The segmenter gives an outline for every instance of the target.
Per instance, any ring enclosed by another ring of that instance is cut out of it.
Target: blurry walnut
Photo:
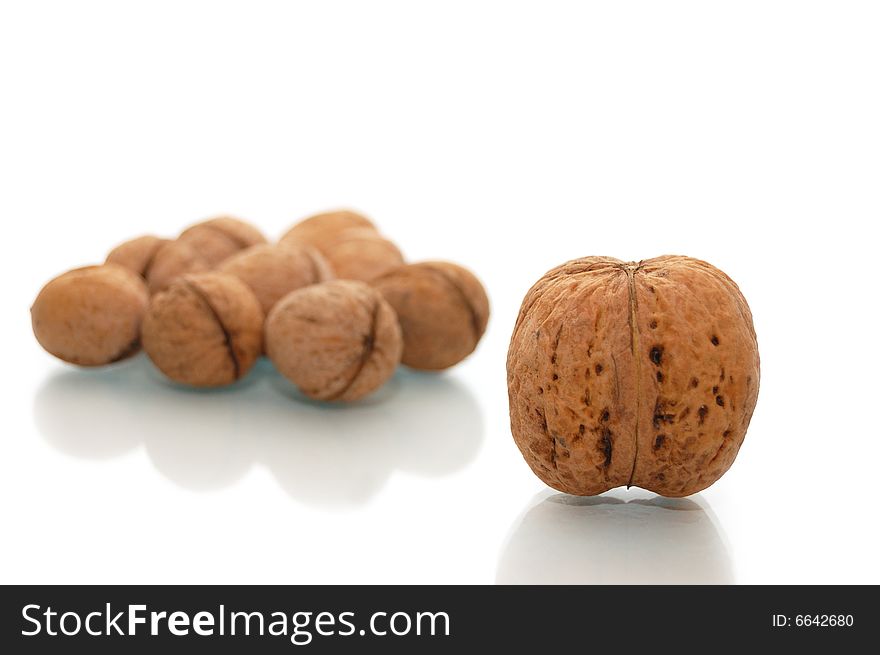
[[[224,261],[217,270],[235,275],[247,284],[255,294],[266,315],[274,304],[289,292],[302,287],[333,279],[333,273],[323,256],[315,249],[307,245],[289,244],[283,246],[260,244],[242,251]]]
[[[229,384],[244,376],[251,368],[261,352],[263,314],[257,299],[249,287],[235,276],[218,271],[180,276],[164,291],[153,297],[142,326],[142,339],[144,350],[159,370],[172,380],[192,386],[207,387]]]
[[[373,285],[385,298],[397,313],[403,333],[404,345],[402,362],[413,369],[438,370],[453,366],[473,352],[486,329],[489,316],[489,302],[483,286],[469,270],[450,262],[430,261],[400,267],[374,281]]]
[[[575,495],[593,495],[621,485],[641,487],[666,496],[685,496],[705,489],[721,477],[733,463],[746,432],[757,399],[759,382],[759,355],[750,309],[735,283],[721,271],[702,261],[681,256],[665,256],[636,263],[625,263],[612,258],[592,257],[571,261],[546,273],[526,295],[512,336],[507,363],[511,426],[515,441],[535,474],[551,487]]]
[[[150,292],[154,294],[165,289],[176,279],[187,274],[204,272],[212,268],[208,262],[196,248],[188,242],[179,239],[172,241],[166,241],[157,249],[145,271],[145,275]]]
[[[147,307],[149,296],[143,280],[127,268],[114,264],[74,269],[58,276],[46,284],[38,295],[31,309],[33,331],[40,345],[50,353],[65,361],[82,366],[100,366],[124,359],[139,351],[141,322]]]
[[[338,278],[369,282],[392,270],[396,269],[404,263],[404,258],[397,246],[372,229],[364,228],[356,228],[339,232],[334,240],[330,241],[323,247],[322,252]]]
[[[292,292],[275,305],[267,319],[265,327],[266,352],[281,374],[297,385],[304,394],[317,400],[354,401],[376,390],[391,377],[400,360],[402,345],[400,328],[393,310],[374,289],[361,282],[337,280],[307,287]]]
[[[397,246],[379,233],[370,220],[352,211],[337,211],[310,217],[293,226],[281,239],[281,244],[308,244],[319,250],[328,261],[337,278],[370,281],[404,263],[404,258]]]
[[[198,253],[205,259],[210,267],[214,267],[230,256],[253,245],[265,243],[266,239],[258,229],[250,224],[239,219],[231,217],[218,217],[192,225],[181,233],[178,240],[193,246]]]
[[[144,235],[122,243],[111,250],[106,259],[106,263],[114,263],[125,267],[146,279],[158,250],[169,240],[151,235]]]
[[[339,233],[350,229],[363,228],[375,230],[375,225],[365,216],[349,210],[338,210],[311,216],[297,223],[282,236],[281,241],[286,242],[293,241],[310,245],[323,252],[325,248],[330,242],[334,241]]]

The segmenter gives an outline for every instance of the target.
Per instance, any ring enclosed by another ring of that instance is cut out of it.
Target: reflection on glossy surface
[[[732,567],[728,553],[709,506],[699,495],[684,499],[665,498],[657,496],[626,501],[631,494],[613,491],[598,497],[580,497],[544,492],[538,495],[514,528],[500,558],[496,581],[500,584],[728,584],[733,582]]]
[[[183,487],[200,490],[221,488],[236,482],[256,464],[265,465],[288,493],[304,501],[325,505],[362,503],[380,489],[393,471],[400,470],[427,476],[449,474],[473,460],[483,439],[483,422],[479,407],[471,392],[447,375],[421,375],[402,370],[379,393],[361,402],[345,406],[314,403],[303,398],[263,359],[248,377],[232,386],[215,390],[195,390],[174,386],[158,376],[143,356],[105,370],[63,370],[49,377],[37,394],[34,405],[35,422],[44,438],[56,449],[71,455],[94,459],[107,459],[136,450],[142,443],[156,470]]]

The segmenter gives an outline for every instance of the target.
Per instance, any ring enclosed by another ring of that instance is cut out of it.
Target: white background
[[[4,2],[0,11],[0,219],[4,227],[0,468],[0,582],[206,583],[603,581],[879,583],[876,475],[880,460],[875,223],[880,215],[880,10],[873,2],[149,2]],[[476,354],[443,376],[400,374],[380,395],[356,407],[328,409],[291,399],[265,363],[234,390],[183,392],[161,381],[143,358],[105,371],[77,371],[42,353],[31,335],[28,308],[44,281],[70,267],[100,261],[115,243],[143,232],[173,235],[187,224],[220,212],[241,215],[276,237],[297,218],[338,205],[356,207],[374,218],[412,260],[441,257],[467,264],[484,280],[494,307],[490,327]],[[762,388],[751,428],[734,467],[715,486],[686,502],[620,503],[653,495],[636,489],[590,503],[555,497],[530,473],[509,435],[504,360],[519,301],[533,281],[560,261],[589,254],[641,259],[666,253],[688,254],[711,261],[738,281],[753,310],[762,358]]]

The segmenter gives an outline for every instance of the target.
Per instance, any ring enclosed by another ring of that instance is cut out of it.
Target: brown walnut
[[[65,361],[82,366],[101,366],[128,358],[139,350],[141,323],[150,297],[142,279],[127,268],[113,263],[100,266],[92,266],[71,270],[49,281],[39,293],[31,309],[33,331],[40,345],[51,354]]]
[[[195,246],[188,242],[179,239],[166,241],[159,246],[145,271],[145,276],[151,295],[164,290],[174,281],[183,275],[204,272],[211,269],[209,262],[205,259]]]
[[[338,278],[369,282],[401,266],[404,262],[404,257],[395,244],[371,228],[354,228],[337,233],[334,239],[328,241],[321,250]]]
[[[395,244],[380,234],[369,219],[352,211],[342,210],[312,216],[293,226],[281,239],[281,244],[305,244],[316,247],[327,260],[338,279],[360,280],[368,282],[404,263],[403,255]]]
[[[210,267],[215,267],[228,257],[251,246],[267,242],[265,237],[255,226],[236,218],[224,216],[203,221],[187,228],[180,235],[177,239],[193,246],[198,253],[205,259]]]
[[[321,254],[310,246],[290,243],[283,246],[264,244],[253,246],[234,255],[218,266],[217,270],[235,275],[247,284],[255,294],[260,303],[265,314],[269,312],[273,305],[289,292],[302,287],[333,279],[334,275],[329,265]]]
[[[318,400],[353,401],[375,391],[391,377],[400,360],[402,345],[400,328],[393,310],[377,291],[358,281],[336,280],[299,289],[290,293],[274,306],[266,321],[265,330],[266,353],[278,370],[307,396]]]
[[[757,400],[760,375],[758,350],[750,309],[735,283],[720,270],[703,261],[681,256],[665,256],[630,264],[612,258],[590,257],[571,261],[546,273],[525,296],[511,340],[507,362],[511,426],[515,441],[533,472],[551,487],[570,494],[593,495],[621,485],[641,487],[666,496],[684,496],[698,492],[716,482],[731,466],[743,441]]]
[[[209,387],[229,384],[244,376],[251,368],[261,353],[263,314],[259,302],[249,287],[235,276],[217,271],[180,276],[164,291],[153,297],[142,326],[142,339],[144,350],[159,370],[173,381],[197,387]]]
[[[158,250],[169,240],[151,235],[144,235],[129,240],[117,246],[107,255],[106,262],[121,265],[136,273],[146,279]]]
[[[374,280],[373,285],[385,298],[397,313],[403,333],[404,342],[403,363],[412,368],[428,370],[441,370],[455,365],[474,351],[487,326],[489,315],[489,301],[482,284],[470,271],[450,262],[432,261],[402,266]]]
[[[310,245],[323,252],[328,243],[333,241],[340,232],[355,228],[363,228],[375,230],[375,225],[366,217],[356,212],[349,210],[337,210],[311,216],[298,222],[281,237],[282,242],[294,241]]]

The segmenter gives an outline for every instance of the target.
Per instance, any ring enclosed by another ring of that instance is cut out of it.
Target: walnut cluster
[[[103,366],[126,358],[143,349],[158,369],[173,382],[196,387],[227,386],[246,375],[263,353],[308,397],[328,401],[354,401],[376,391],[393,375],[399,363],[425,370],[447,369],[471,353],[485,330],[489,312],[486,293],[474,274],[448,261],[406,264],[398,246],[382,235],[368,218],[351,211],[336,211],[308,217],[288,230],[277,243],[269,243],[256,226],[225,215],[189,226],[174,240],[146,234],[122,243],[110,252],[104,264],[66,272],[45,285],[32,306],[32,324],[37,341],[52,355],[81,366]]]
[[[601,257],[591,257],[570,261],[548,272],[526,293],[508,351],[507,368],[511,428],[516,443],[535,474],[552,488],[576,495],[594,495],[622,485],[640,487],[667,496],[686,496],[712,485],[730,468],[743,441],[757,400],[760,377],[758,348],[750,310],[737,285],[723,272],[701,260],[678,256],[665,256],[636,263]]]

